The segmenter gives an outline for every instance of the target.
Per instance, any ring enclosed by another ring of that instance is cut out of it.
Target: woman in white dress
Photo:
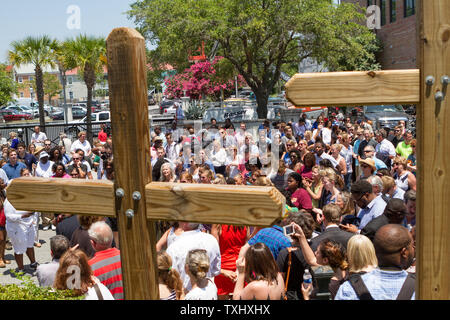
[[[35,259],[34,245],[35,239],[35,231],[33,223],[34,221],[34,212],[19,211],[15,209],[9,201],[5,198],[4,205],[4,209],[6,220],[6,230],[13,246],[15,259],[18,266],[18,271],[23,273],[24,269],[23,256],[25,252],[30,260],[30,269],[36,270],[38,264]]]

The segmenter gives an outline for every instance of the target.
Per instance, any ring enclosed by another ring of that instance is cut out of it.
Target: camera
[[[294,226],[292,225],[288,225],[283,227],[283,231],[284,235],[288,236],[295,233],[294,230]]]

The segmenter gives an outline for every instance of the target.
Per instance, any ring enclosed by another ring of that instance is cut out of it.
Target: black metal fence
[[[69,139],[73,141],[77,139],[78,133],[82,131],[87,131],[87,125],[84,123],[76,123],[68,124],[61,123],[57,124],[45,124],[45,131],[47,138],[51,140],[54,144],[58,144],[60,137],[60,133],[65,133]],[[0,127],[0,132],[3,138],[9,139],[10,132],[15,132],[18,134],[19,140],[25,142],[27,146],[31,143],[31,137],[34,132],[34,127],[40,124],[16,124],[14,125],[9,125]],[[100,130],[100,125],[105,124],[110,128],[110,121],[104,122],[97,122],[92,124],[92,136],[95,137]]]

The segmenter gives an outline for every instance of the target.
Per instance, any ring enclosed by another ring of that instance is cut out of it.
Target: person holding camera
[[[288,231],[284,232],[292,238],[292,246],[281,250],[277,258],[276,262],[285,282],[285,296],[287,300],[304,300],[301,289],[304,272],[309,266],[301,250],[299,241],[294,232],[292,222],[300,226],[308,242],[314,237],[314,231],[316,224],[312,215],[304,210],[297,212],[292,212],[286,220],[289,225],[283,228],[291,227],[292,231]]]

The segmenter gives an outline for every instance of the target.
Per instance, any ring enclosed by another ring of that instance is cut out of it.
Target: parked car
[[[16,105],[11,105],[6,109],[13,110],[17,111],[21,113],[26,113],[32,115],[33,113],[33,109],[27,106],[23,105],[18,106]]]
[[[160,114],[164,114],[166,112],[164,111],[167,107],[168,108],[174,105],[175,101],[173,100],[164,100],[163,102],[162,100],[159,106],[160,106]]]
[[[3,111],[7,111],[3,114],[3,118],[5,122],[15,121],[20,120],[32,120],[33,118],[31,114],[17,111],[17,110],[10,109],[9,112],[6,110]]]
[[[85,117],[87,113],[85,108],[74,106],[72,106],[72,119],[81,119]],[[64,111],[59,111],[61,112],[57,112],[51,115],[52,120],[64,120]]]
[[[398,123],[398,121],[402,120],[406,122],[407,127],[409,126],[410,118],[404,111],[402,105],[375,105],[371,106],[364,106],[363,109],[364,118],[366,121],[369,120],[372,122],[372,127],[375,129],[386,128],[393,129]]]
[[[100,112],[99,112],[91,114],[91,123],[101,122],[106,121],[110,121],[110,112],[108,111],[102,111]],[[87,119],[87,117],[86,116],[81,119],[81,120],[69,122],[72,123],[86,123]]]

